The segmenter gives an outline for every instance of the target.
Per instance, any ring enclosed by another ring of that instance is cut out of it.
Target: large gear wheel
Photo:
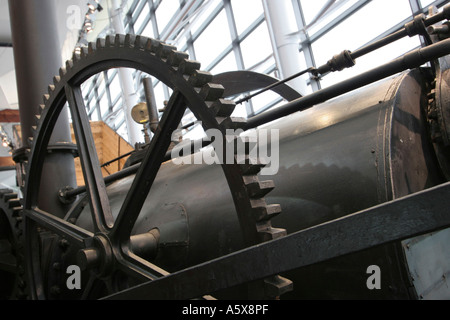
[[[9,299],[13,300],[18,299],[25,299],[27,294],[24,264],[24,260],[22,224],[22,207],[17,193],[10,189],[1,189],[0,192],[0,280],[1,284],[0,289],[0,300]]]
[[[133,228],[170,144],[172,132],[177,129],[187,106],[202,124],[204,130],[213,129],[221,130],[225,139],[226,129],[236,129],[245,127],[245,120],[231,118],[235,105],[232,101],[223,99],[224,87],[211,82],[213,77],[210,73],[199,71],[200,63],[188,59],[187,53],[178,52],[175,47],[142,36],[116,35],[97,40],[72,58],[54,79],[37,116],[36,135],[30,138],[31,146],[24,191],[24,208],[26,247],[31,298],[36,299],[60,298],[72,295],[76,298],[100,298],[142,282],[164,277],[168,273],[135,253],[133,243],[137,238],[141,245],[152,247],[155,234],[132,234]],[[134,68],[155,77],[174,90],[161,120],[159,130],[149,145],[147,151],[119,212],[112,212],[104,180],[101,174],[99,161],[96,155],[93,138],[80,89],[82,83],[99,72],[118,67]],[[87,192],[78,202],[89,203],[92,219],[92,230],[77,226],[73,213],[77,207],[76,203],[63,219],[40,208],[38,201],[41,176],[50,138],[57,120],[67,102],[70,111]],[[222,165],[234,202],[245,244],[249,246],[284,236],[287,231],[271,227],[271,218],[281,212],[279,205],[267,205],[263,197],[274,188],[272,181],[259,181],[258,175],[264,164],[249,162],[240,164],[236,163]],[[57,271],[64,272],[66,265],[72,263],[76,252],[78,256],[77,264],[81,263],[90,275],[82,293],[67,293],[64,289]],[[276,297],[290,289],[292,285],[290,281],[277,275],[263,281],[264,295],[252,295],[251,298]],[[96,290],[97,282],[102,282],[105,289],[100,291]]]

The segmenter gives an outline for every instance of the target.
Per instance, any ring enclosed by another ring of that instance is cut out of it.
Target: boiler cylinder
[[[277,175],[260,177],[275,181],[275,189],[266,196],[267,204],[281,204],[282,213],[271,221],[274,227],[284,228],[291,233],[359,211],[439,184],[444,181],[429,137],[424,111],[428,102],[427,94],[429,89],[425,72],[414,70],[379,82],[263,126],[259,129],[279,129],[279,169]],[[229,188],[220,165],[178,165],[169,160],[162,166],[135,227],[135,233],[143,233],[155,228],[160,230],[159,253],[153,262],[171,272],[221,256],[243,248],[243,241]],[[413,256],[407,254],[404,241],[381,246],[288,272],[282,275],[294,282],[294,290],[281,298],[356,299],[404,299],[421,297],[410,267],[417,262]],[[108,187],[112,210],[117,214],[134,177],[129,177],[116,182]],[[368,288],[368,266],[379,266],[381,276],[380,288]],[[90,215],[86,207],[77,223],[88,229]]]

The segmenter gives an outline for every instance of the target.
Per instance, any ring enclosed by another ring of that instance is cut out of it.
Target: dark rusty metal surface
[[[185,299],[194,298],[206,293],[210,293],[249,281],[266,277],[274,273],[279,273],[313,264],[336,257],[383,244],[450,227],[450,215],[446,204],[448,195],[450,191],[450,184],[445,184],[422,192],[359,212],[338,220],[331,221],[327,223],[294,233],[286,237],[240,251],[229,255],[170,275],[164,278],[149,282],[107,298],[112,299]]]

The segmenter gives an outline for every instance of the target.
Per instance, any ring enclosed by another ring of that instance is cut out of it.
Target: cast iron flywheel
[[[145,37],[129,35],[116,35],[97,40],[72,58],[54,79],[38,115],[27,166],[24,193],[25,240],[27,268],[31,299],[83,298],[88,299],[104,297],[147,281],[151,281],[169,275],[166,271],[135,253],[134,242],[140,242],[140,247],[152,247],[155,234],[132,234],[133,228],[170,145],[172,132],[177,129],[187,107],[191,110],[206,132],[209,128],[222,130],[242,128],[246,121],[230,117],[236,105],[231,101],[223,99],[224,87],[211,82],[213,77],[210,73],[199,71],[200,63],[188,59],[188,54],[177,51],[175,47]],[[149,145],[119,212],[113,213],[109,204],[107,190],[100,166],[80,86],[90,77],[102,71],[122,67],[136,69],[155,77],[171,88],[173,93],[162,117],[159,129]],[[87,192],[71,205],[67,205],[67,215],[62,218],[41,208],[38,200],[46,190],[39,190],[43,165],[49,150],[49,141],[59,115],[67,104],[70,112],[77,146],[76,153],[80,159]],[[271,227],[271,218],[281,212],[279,205],[267,205],[263,197],[273,189],[273,182],[259,182],[258,175],[263,165],[248,162],[244,164],[223,164],[222,167],[232,195],[245,243],[249,246],[285,235],[285,230]],[[82,290],[68,292],[65,288],[65,278],[61,276],[65,271],[65,265],[72,264],[82,264],[88,275]],[[92,222],[91,231],[76,225],[76,214],[81,202],[90,206]],[[280,293],[290,287],[290,281],[275,276],[265,280],[265,287],[274,285]]]

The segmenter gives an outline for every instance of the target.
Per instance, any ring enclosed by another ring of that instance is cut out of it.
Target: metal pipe
[[[31,127],[36,126],[36,117],[39,113],[39,105],[43,104],[43,94],[48,92],[48,85],[52,83],[54,75],[58,74],[58,70],[61,66],[61,52],[58,34],[54,29],[57,24],[55,4],[54,0],[31,1],[23,0],[8,0],[9,8],[16,75],[22,136],[22,147],[26,149],[31,147],[28,139],[34,135]],[[72,153],[65,152],[53,152],[47,156],[43,166],[43,173],[39,189],[46,192],[41,192],[38,199],[40,208],[61,216],[65,214],[66,208],[56,199],[48,196],[49,192],[58,190],[63,186],[76,186],[75,169]],[[55,126],[48,145],[67,144],[71,143],[71,136],[67,110],[63,109]]]
[[[120,68],[118,72],[119,77],[123,91],[124,104],[123,105],[126,123],[128,131],[128,139],[130,144],[134,145],[139,142],[143,142],[143,137],[141,133],[141,129],[139,125],[133,121],[131,114],[131,110],[138,102],[138,97],[135,89],[133,85],[133,77],[130,69]],[[112,17],[112,22],[114,29],[117,34],[125,34],[123,22],[122,8],[120,6],[118,0],[112,0],[110,16]]]
[[[295,19],[292,8],[291,1],[287,0],[263,0],[264,11],[269,28],[269,32],[276,61],[282,79],[287,78],[300,71],[306,68],[306,63],[301,63],[301,58],[299,54],[299,45],[296,37],[290,36],[292,34],[296,31]],[[307,91],[306,79],[304,77],[300,78],[295,78],[290,80],[289,84],[300,93],[304,95]]]
[[[144,78],[143,80],[144,90],[149,117],[149,122],[151,132],[155,134],[159,124],[159,118],[157,106],[152,82],[150,78]]]
[[[28,138],[33,137],[32,126],[36,125],[35,115],[39,114],[39,105],[43,103],[43,94],[47,93],[49,84],[53,83],[53,76],[58,74],[58,70],[61,66],[61,51],[58,37],[55,31],[56,19],[55,3],[51,0],[45,0],[37,2],[22,0],[9,0],[11,27],[16,73],[18,94],[23,146],[28,146]],[[61,126],[57,125],[52,138],[53,142],[71,141],[67,113],[61,117]]]
[[[419,67],[425,63],[434,60],[450,53],[450,38],[427,47],[415,50],[408,53],[403,56],[388,63],[342,82],[293,101],[277,109],[266,112],[249,119],[247,123],[246,130],[255,128],[261,125],[281,118],[295,112],[305,110],[315,105],[343,94],[380,80],[406,70]]]

